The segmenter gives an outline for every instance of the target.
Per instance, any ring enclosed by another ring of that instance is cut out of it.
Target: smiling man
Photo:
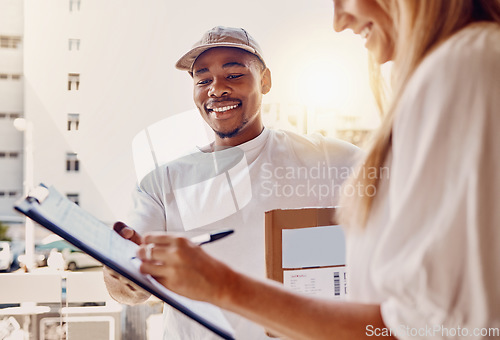
[[[358,148],[348,143],[318,136],[303,136],[287,131],[265,129],[261,115],[262,97],[271,90],[271,75],[258,44],[243,28],[215,27],[204,34],[201,40],[177,62],[176,67],[190,74],[194,83],[193,99],[202,117],[214,132],[214,142],[187,156],[165,165],[140,181],[134,194],[135,207],[127,223],[130,228],[118,223],[116,228],[122,236],[141,243],[140,235],[152,231],[180,232],[187,237],[231,227],[236,232],[226,239],[202,246],[212,255],[251,275],[265,278],[264,215],[267,210],[306,207],[336,206],[343,180],[347,178],[358,155]],[[203,339],[218,338],[212,333],[168,306],[164,308],[165,320],[164,339]],[[123,279],[106,269],[105,280],[111,295],[120,302],[133,304],[143,302],[149,295],[127,283]],[[267,339],[264,329],[234,314],[225,314],[235,329],[237,339]]]
[[[233,47],[219,47],[209,49],[201,54],[192,65],[191,73],[194,81],[194,101],[207,124],[213,129],[216,135],[215,145],[226,146],[236,146],[257,137],[263,131],[263,125],[260,110],[262,99],[262,95],[268,93],[271,87],[271,79],[270,72],[257,56],[239,48]]]

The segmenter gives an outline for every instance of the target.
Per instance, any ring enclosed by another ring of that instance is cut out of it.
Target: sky
[[[157,12],[152,16],[145,10],[138,19],[143,20],[152,28],[157,27],[156,34],[163,34],[165,44],[157,47],[157,55],[148,57],[153,59],[145,62],[154,62],[160,60],[171,67],[164,70],[165,89],[164,97],[168,100],[170,92],[176,96],[167,109],[175,113],[184,111],[193,107],[191,98],[192,84],[186,73],[175,70],[172,66],[202,35],[206,30],[219,25],[245,28],[261,45],[267,65],[271,69],[273,84],[271,92],[263,98],[265,102],[294,102],[300,104],[332,108],[346,114],[365,115],[371,123],[376,116],[368,83],[366,50],[361,39],[350,32],[336,33],[333,29],[333,4],[331,0],[248,1],[234,0],[193,0],[184,2],[171,1],[163,2],[159,14],[163,11],[164,15],[158,16]],[[151,35],[151,42],[156,38]]]

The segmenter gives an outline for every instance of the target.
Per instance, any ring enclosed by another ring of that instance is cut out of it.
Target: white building
[[[133,48],[124,46],[124,41],[132,46],[134,42],[125,25],[111,30],[113,19],[124,5],[119,1],[111,1],[104,3],[100,1],[71,0],[61,1],[48,0],[44,1],[27,1],[24,17],[25,23],[25,116],[33,125],[33,178],[35,184],[42,183],[55,186],[57,190],[105,222],[110,224],[125,213],[130,203],[130,193],[134,184],[134,177],[130,143],[133,136],[141,127],[129,122],[128,118],[138,112],[140,107],[134,107],[134,95],[141,96],[135,90],[138,85],[136,80],[130,79],[130,67],[133,63],[122,65],[129,60],[123,53],[129,51],[137,56]]]
[[[14,128],[13,121],[17,118],[22,117],[24,112],[23,105],[23,2],[15,0],[1,0],[0,5],[0,221],[9,224],[21,223],[22,219],[12,208],[15,201],[21,197],[23,192],[23,134]]]

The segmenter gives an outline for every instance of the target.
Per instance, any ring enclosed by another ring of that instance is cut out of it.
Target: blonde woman
[[[475,338],[499,335],[500,319],[500,211],[497,206],[500,200],[500,121],[500,0],[335,0],[334,5],[334,27],[336,31],[350,29],[366,38],[366,47],[379,64],[394,60],[393,99],[386,111],[383,123],[368,151],[361,169],[348,185],[361,185],[365,190],[362,196],[344,197],[343,221],[348,239],[349,302],[326,301],[295,295],[272,283],[257,281],[241,274],[205,254],[203,250],[185,239],[162,234],[147,235],[144,242],[155,244],[148,259],[144,245],[137,254],[143,261],[141,270],[154,276],[168,288],[192,298],[206,301],[240,314],[287,338],[300,339],[354,338],[375,335],[385,335],[402,338],[426,337],[453,338],[464,336]],[[379,172],[379,176],[362,177],[374,171]]]

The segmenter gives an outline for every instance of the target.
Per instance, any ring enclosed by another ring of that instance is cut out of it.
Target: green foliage
[[[0,241],[11,241],[11,238],[7,237],[7,234],[9,227],[0,221]]]

